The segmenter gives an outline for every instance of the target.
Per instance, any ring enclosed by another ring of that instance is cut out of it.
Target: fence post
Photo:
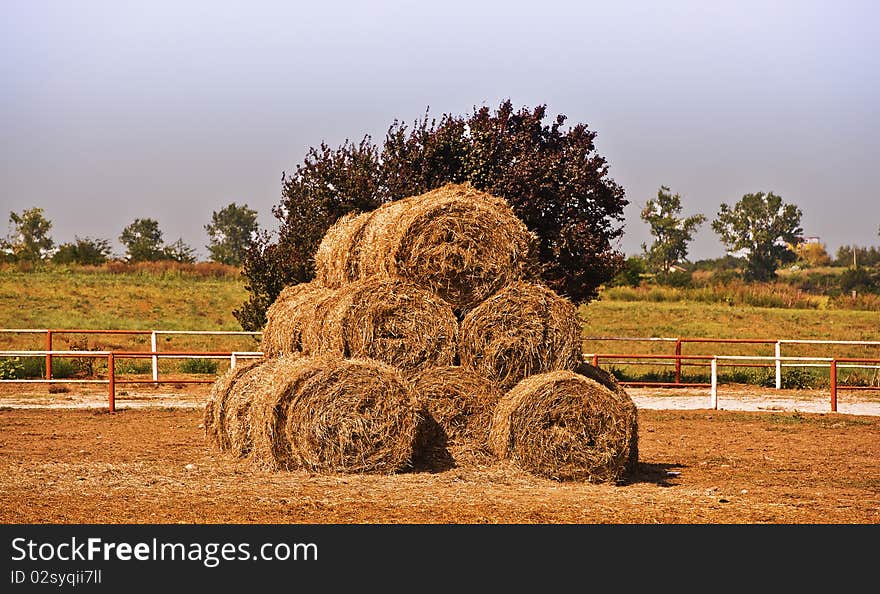
[[[230,369],[235,369],[237,361],[236,355],[233,351],[230,356]]]
[[[51,380],[52,376],[52,355],[47,352],[45,359],[45,380]],[[46,330],[46,350],[50,351],[54,350],[52,344],[53,340],[52,338],[53,334],[52,330]]]
[[[151,333],[151,350],[153,354],[152,359],[152,376],[154,384],[154,388],[158,386],[158,364],[157,345],[157,335],[154,329]]]
[[[593,354],[592,361],[592,363],[594,367],[598,367],[599,365],[599,356],[596,352],[596,354]]]
[[[778,391],[782,388],[781,363],[781,341],[777,341],[775,344],[775,386]]]
[[[114,353],[111,351],[108,355],[108,398],[109,412],[115,412],[115,360]]]
[[[717,380],[718,382],[717,373],[717,357],[713,357],[710,364],[711,374],[710,404],[713,409],[717,409],[718,407]]]
[[[678,338],[676,342],[675,353],[676,357],[675,364],[675,383],[678,384],[681,382],[681,359],[680,357],[682,353],[682,339]]]
[[[831,412],[837,412],[837,362],[835,358],[830,363],[830,384],[831,406]]]

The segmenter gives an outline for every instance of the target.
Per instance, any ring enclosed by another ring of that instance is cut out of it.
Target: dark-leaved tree
[[[624,190],[609,177],[607,160],[594,149],[596,133],[583,124],[565,127],[566,116],[560,114],[546,124],[546,106],[515,109],[507,99],[495,111],[483,106],[467,116],[444,115],[437,120],[425,115],[410,127],[394,120],[380,148],[366,135],[359,143],[347,142],[334,149],[324,144],[311,149],[293,173],[282,177],[282,202],[272,210],[280,225],[276,242],[266,232],[250,247],[242,266],[250,299],[233,313],[245,329],[260,330],[265,322],[265,311],[285,285],[310,281],[314,275],[313,255],[325,232],[342,214],[373,209],[382,203],[425,192],[451,182],[470,182],[475,188],[506,199],[516,213],[537,237],[542,279],[549,287],[577,302],[586,302],[596,297],[599,286],[613,277],[623,266],[623,255],[612,245],[623,233]]]

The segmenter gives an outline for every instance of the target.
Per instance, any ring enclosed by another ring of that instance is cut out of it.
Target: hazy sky
[[[509,97],[516,107],[546,104],[551,115],[560,113],[597,131],[597,150],[609,160],[611,176],[625,188],[629,204],[620,250],[633,255],[650,236],[638,213],[662,183],[683,196],[684,214],[702,212],[712,221],[721,202],[734,203],[747,192],[772,191],[802,207],[805,235],[820,237],[832,253],[842,244],[877,245],[880,211],[880,3],[868,1],[784,2],[709,1],[603,2],[514,1],[366,2],[78,1],[2,0],[0,27],[0,217],[38,205],[46,210],[56,244],[80,235],[110,239],[121,254],[117,236],[135,217],[157,219],[168,244],[181,237],[205,256],[210,213],[234,201],[256,208],[265,227],[276,228],[270,209],[280,201],[280,176],[302,160],[310,146],[370,135],[379,142],[393,119],[411,122],[426,112],[463,114]],[[722,255],[725,250],[707,221],[690,247],[691,260]]]

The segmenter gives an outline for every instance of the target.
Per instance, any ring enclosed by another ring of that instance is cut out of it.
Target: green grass
[[[0,270],[0,328],[106,329],[147,330],[219,330],[240,331],[241,327],[231,312],[247,298],[243,283],[237,276],[212,277],[190,274],[159,272],[114,273],[103,271],[62,270],[30,272]],[[103,350],[131,348],[144,350],[149,348],[149,336],[91,335],[55,335],[53,342],[54,349]],[[160,350],[192,350],[210,346],[219,350],[253,350],[259,344],[251,337],[196,337],[171,335],[160,337]],[[45,349],[45,335],[0,335],[0,349],[24,348]]]
[[[789,309],[683,301],[648,302],[644,301],[616,301],[603,294],[601,299],[580,307],[585,337],[608,336],[642,337],[729,338],[880,341],[880,314],[870,311],[823,309]],[[845,357],[880,358],[880,346],[818,345],[784,345],[782,355],[793,357]],[[774,344],[742,344],[686,343],[681,350],[683,355],[719,355],[774,356]],[[669,342],[621,342],[584,340],[584,353],[637,353],[674,354],[676,344]],[[784,385],[791,377],[790,387],[827,386],[828,380],[827,368],[785,368],[783,375]],[[670,365],[617,365],[617,371],[631,380],[663,381],[673,372]],[[769,369],[733,368],[721,366],[718,374],[723,380],[760,385],[767,385]],[[839,383],[853,385],[878,385],[877,373],[868,370],[840,369]],[[708,382],[708,361],[698,366],[683,366],[683,381]],[[615,360],[601,363],[607,367]]]
[[[796,338],[801,339],[880,340],[880,315],[876,312],[853,310],[784,309],[748,306],[732,306],[709,303],[685,301],[667,302],[617,301],[602,295],[600,299],[580,307],[580,313],[584,320],[584,336],[679,337],[751,338],[765,339]]]

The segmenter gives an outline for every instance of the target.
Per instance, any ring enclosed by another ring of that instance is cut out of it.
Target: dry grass
[[[498,458],[511,460],[524,470],[554,480],[572,480],[592,482],[614,482],[624,478],[628,469],[633,467],[631,449],[637,441],[637,410],[631,399],[622,392],[615,392],[595,381],[570,371],[556,371],[526,378],[503,397],[497,406],[490,430],[489,445]]]
[[[227,371],[219,377],[212,386],[206,403],[203,423],[205,431],[206,441],[212,446],[222,451],[231,448],[226,422],[227,408],[229,404],[230,392],[240,378],[254,367],[261,364],[263,360],[253,360],[239,365]]]
[[[533,236],[504,200],[479,191],[467,184],[448,184],[439,189],[386,204],[371,212],[344,218],[328,231],[315,254],[316,277],[329,286],[337,287],[353,280],[375,276],[404,278],[429,288],[451,304],[457,313],[462,314],[475,306],[504,285],[534,275]]]
[[[449,444],[454,445],[462,443],[482,448],[486,446],[490,422],[496,405],[501,397],[501,392],[494,383],[469,369],[458,366],[444,366],[425,370],[415,375],[411,380],[415,397],[423,402],[426,409],[433,419],[442,429]]]
[[[424,416],[405,379],[397,369],[373,360],[344,360],[334,354],[314,357],[282,356],[264,359],[221,377],[215,385],[205,413],[205,419],[215,419],[206,429],[208,440],[215,448],[228,451],[240,458],[248,458],[256,467],[268,470],[291,470],[304,468],[316,472],[364,472],[393,473],[412,465],[416,440]]]
[[[325,234],[314,256],[316,265],[316,281],[328,287],[337,288],[365,277],[360,270],[360,252],[363,247],[361,240],[365,229],[373,218],[375,210],[361,214],[351,213],[340,218]]]
[[[290,451],[291,466],[308,469],[315,472],[374,473],[391,474],[410,467],[415,453],[414,448],[423,416],[403,376],[394,368],[376,361],[354,359],[338,361],[331,365],[318,361],[314,372],[293,391],[283,428]]]
[[[343,286],[330,295],[322,295],[314,303],[315,312],[308,326],[302,333],[303,351],[308,354],[332,353],[349,358],[365,358],[378,360],[405,370],[414,370],[432,366],[450,365],[454,362],[457,350],[458,323],[450,306],[430,291],[404,280],[389,278],[373,278]]]
[[[506,287],[478,306],[463,319],[459,332],[459,354],[462,365],[470,368],[498,383],[503,390],[510,389],[521,380],[533,374],[562,369],[573,369],[581,360],[581,323],[574,304],[543,286],[519,281]]]
[[[266,356],[278,356],[284,354],[299,353],[303,351],[302,335],[305,327],[310,324],[315,315],[315,306],[322,298],[330,296],[332,291],[315,282],[286,286],[267,311],[267,322],[263,330],[261,349]]]
[[[296,466],[292,463],[290,445],[285,434],[284,429],[291,400],[295,398],[303,383],[328,367],[333,368],[337,363],[336,357],[294,357],[282,356],[267,360],[259,372],[250,376],[250,382],[243,386],[244,398],[250,398],[251,402],[248,418],[249,433],[252,441],[250,456],[257,466],[271,470],[289,470]]]

